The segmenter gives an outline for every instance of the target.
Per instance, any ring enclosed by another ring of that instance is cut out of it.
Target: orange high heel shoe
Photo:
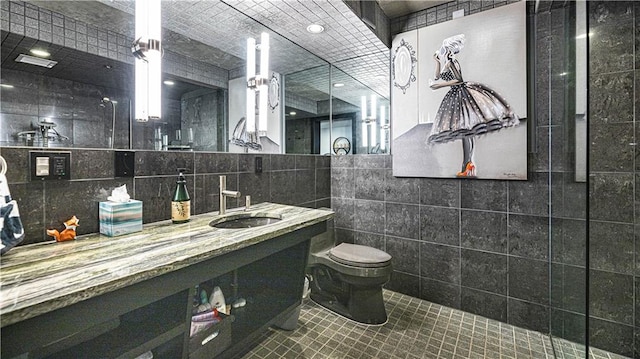
[[[476,167],[472,162],[468,162],[465,167],[465,171],[461,172],[458,172],[456,176],[459,177],[476,177]]]

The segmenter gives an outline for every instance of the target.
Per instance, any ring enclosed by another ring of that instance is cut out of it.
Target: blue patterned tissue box
[[[134,200],[130,200],[129,202],[123,203],[107,201],[99,203],[100,233],[109,236],[117,236],[135,232],[142,230],[142,201]]]

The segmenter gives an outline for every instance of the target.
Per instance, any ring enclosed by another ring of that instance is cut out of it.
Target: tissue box
[[[108,201],[99,203],[100,233],[109,236],[118,236],[142,230],[142,201],[134,200],[128,202],[122,203]]]

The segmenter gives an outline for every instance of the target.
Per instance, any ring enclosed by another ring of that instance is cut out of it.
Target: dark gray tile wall
[[[397,178],[392,175],[391,156],[384,155],[332,156],[332,204],[336,214],[335,225],[337,240],[373,246],[386,251],[393,256],[394,273],[387,287],[400,292],[528,328],[548,332],[551,309],[549,286],[549,220],[548,195],[538,189],[548,189],[549,173],[532,171],[527,182],[488,181],[418,178]]]
[[[330,158],[326,156],[265,154],[261,155],[197,152],[135,151],[135,176],[131,178],[114,178],[114,150],[95,150],[71,149],[72,167],[72,179],[68,181],[30,182],[28,168],[30,147],[0,147],[0,153],[8,163],[7,176],[12,197],[18,201],[22,221],[26,229],[26,237],[21,245],[51,240],[45,233],[46,228],[59,228],[62,222],[75,214],[80,220],[78,235],[99,232],[98,211],[98,202],[105,201],[113,188],[126,184],[132,198],[143,201],[143,223],[170,219],[170,202],[175,189],[176,169],[180,167],[187,168],[187,185],[192,203],[192,214],[198,214],[219,210],[219,175],[227,175],[227,188],[241,191],[243,197],[227,201],[229,208],[244,206],[244,196],[250,195],[254,204],[267,201],[315,208],[330,206]],[[263,157],[263,173],[255,173],[255,157]]]
[[[336,213],[336,237],[341,241],[370,245],[385,250],[394,256],[394,274],[387,288],[524,327],[554,334],[581,343],[585,341],[586,314],[587,246],[589,242],[589,280],[590,342],[594,346],[632,357],[640,357],[640,236],[640,146],[636,146],[640,133],[634,111],[638,96],[640,60],[635,55],[640,49],[640,4],[632,2],[601,2],[588,2],[592,38],[590,49],[590,120],[589,124],[590,168],[588,183],[575,181],[574,105],[564,94],[570,83],[553,73],[571,65],[564,56],[567,38],[572,38],[571,28],[564,25],[568,18],[567,10],[551,2],[541,2],[541,10],[534,18],[537,31],[534,45],[538,54],[535,63],[537,93],[532,94],[536,111],[535,145],[528,157],[528,181],[479,181],[392,177],[389,156],[347,156],[332,158],[332,205]],[[507,1],[454,1],[391,21],[392,34],[427,26],[451,19],[450,12],[463,8],[469,14],[503,5]]]
[[[640,248],[637,244],[640,236],[640,217],[638,177],[639,173],[638,118],[634,112],[638,102],[639,84],[636,74],[640,66],[638,52],[640,45],[640,5],[632,1],[611,2],[588,2],[589,22],[589,32],[594,34],[590,42],[589,55],[590,74],[589,119],[590,168],[589,173],[589,229],[590,337],[593,345],[632,357],[640,357],[640,299],[638,288],[640,273],[637,260],[640,256]]]

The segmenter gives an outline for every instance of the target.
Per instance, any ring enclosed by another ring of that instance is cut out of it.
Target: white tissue
[[[126,184],[119,187],[117,187],[113,190],[111,195],[107,198],[109,201],[123,203],[129,202],[131,196],[127,193]]]

